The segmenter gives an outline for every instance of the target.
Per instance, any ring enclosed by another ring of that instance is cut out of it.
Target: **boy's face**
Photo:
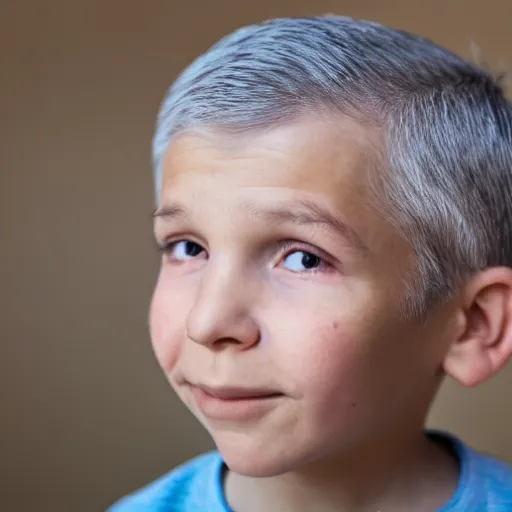
[[[412,250],[372,207],[367,185],[378,136],[350,120],[335,123],[307,118],[294,124],[240,137],[207,131],[192,133],[175,138],[166,155],[161,203],[155,219],[155,233],[159,245],[167,245],[151,306],[150,327],[155,354],[177,394],[211,433],[227,464],[235,471],[251,475],[268,476],[289,471],[332,454],[346,454],[380,440],[419,431],[439,380],[439,370],[451,336],[450,314],[446,308],[431,312],[428,323],[404,319],[399,312],[404,295],[403,274],[415,264]],[[256,394],[273,394],[255,399]]]

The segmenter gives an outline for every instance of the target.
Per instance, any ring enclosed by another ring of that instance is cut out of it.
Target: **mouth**
[[[271,411],[285,395],[278,391],[262,388],[232,387],[212,387],[201,385],[196,385],[190,384],[190,388],[196,405],[200,412],[209,420],[224,421],[233,421],[240,422],[260,419]]]
[[[272,390],[257,388],[233,387],[219,387],[217,388],[199,385],[194,386],[195,387],[212,397],[217,399],[227,401],[248,400],[252,400],[270,398],[274,398],[282,395],[282,393]]]

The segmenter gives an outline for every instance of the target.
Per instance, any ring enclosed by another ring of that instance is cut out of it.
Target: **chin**
[[[230,470],[244,476],[260,478],[277,476],[294,471],[306,464],[308,458],[305,454],[297,453],[296,449],[291,448],[287,450],[277,446],[273,443],[262,443],[246,434],[240,433],[239,434],[221,435],[214,436],[215,443],[224,461]]]
[[[256,478],[266,478],[281,475],[289,472],[293,470],[293,465],[288,464],[284,461],[280,460],[278,455],[270,455],[266,457],[256,454],[254,456],[235,453],[231,450],[228,451],[220,450],[223,459],[230,471],[244,476]]]

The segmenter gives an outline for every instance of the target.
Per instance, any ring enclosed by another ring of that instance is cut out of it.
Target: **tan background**
[[[179,462],[210,447],[207,436],[176,401],[153,360],[146,328],[146,311],[157,269],[151,236],[152,183],[149,162],[150,139],[158,103],[176,73],[222,35],[240,25],[276,16],[336,12],[375,20],[420,33],[467,55],[471,40],[479,43],[492,64],[512,66],[512,3],[507,0],[468,1],[329,0],[224,0],[123,2],[111,0],[25,2],[2,0],[0,7],[0,229],[2,244],[0,254],[0,380],[2,399],[0,469],[0,510],[7,512],[102,512],[115,498],[146,483]],[[511,366],[498,379],[476,391],[463,391],[448,383],[432,413],[432,424],[449,428],[476,446],[512,461]]]

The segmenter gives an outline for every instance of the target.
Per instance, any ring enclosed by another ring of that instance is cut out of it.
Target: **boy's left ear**
[[[480,272],[469,281],[462,292],[462,301],[457,313],[460,327],[457,338],[449,348],[444,359],[443,367],[445,372],[461,384],[467,387],[475,386],[487,380],[499,372],[505,365],[512,354],[512,268],[504,267],[493,267]]]

